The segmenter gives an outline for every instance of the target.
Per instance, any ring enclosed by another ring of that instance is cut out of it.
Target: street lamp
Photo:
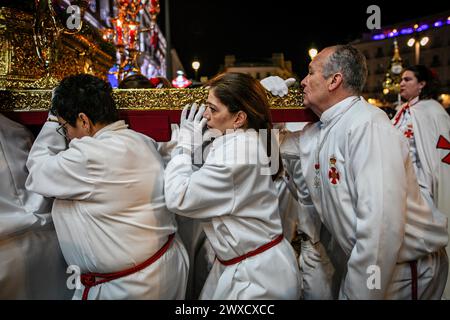
[[[408,46],[411,47],[415,46],[415,63],[416,65],[419,64],[420,56],[420,47],[422,47],[428,44],[430,40],[429,37],[425,36],[420,39],[416,37],[414,37],[409,39],[407,43]]]
[[[195,80],[197,80],[198,76],[198,70],[200,67],[200,62],[196,60],[192,62],[192,68],[194,69],[195,73]]]
[[[312,48],[308,51],[309,57],[310,55],[311,60],[314,59],[315,55],[316,57],[318,53],[318,50],[316,48]]]

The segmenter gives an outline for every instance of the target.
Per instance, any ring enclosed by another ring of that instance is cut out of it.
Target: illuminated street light
[[[312,48],[308,51],[309,57],[310,55],[311,60],[314,59],[315,55],[316,57],[318,53],[318,50],[314,48]]]
[[[429,42],[429,38],[427,37],[423,37],[420,41],[420,45],[423,46],[424,46]]]
[[[200,67],[200,62],[196,60],[192,62],[192,68],[194,69],[195,73],[195,80],[197,80],[198,76],[198,71]]]
[[[414,46],[414,45],[416,41],[414,38],[410,38],[407,43],[408,46],[410,47]]]
[[[415,46],[415,64],[419,64],[420,58],[420,49],[421,45],[422,47],[428,44],[430,40],[429,37],[425,36],[420,39],[420,40],[416,37],[410,38],[407,43],[408,46],[411,47]]]

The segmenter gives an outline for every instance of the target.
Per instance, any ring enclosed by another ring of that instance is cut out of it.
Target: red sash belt
[[[417,265],[417,261],[416,261],[409,262],[409,263],[411,271],[411,282],[412,280],[411,287],[411,296],[412,300],[417,300],[418,298],[418,284]]]
[[[278,236],[278,237],[256,249],[245,254],[229,260],[224,261],[217,258],[219,262],[226,266],[232,265],[240,262],[243,260],[261,253],[273,247],[279,243],[283,240],[283,236],[282,234]]]
[[[87,300],[88,294],[91,287],[114,280],[120,278],[124,277],[139,271],[149,266],[160,258],[169,248],[173,240],[175,234],[171,234],[168,238],[167,242],[153,255],[148,259],[142,263],[138,265],[128,269],[122,271],[111,273],[89,273],[81,274],[81,283],[85,286],[83,293],[82,300]],[[103,278],[100,280],[96,280],[96,278]]]

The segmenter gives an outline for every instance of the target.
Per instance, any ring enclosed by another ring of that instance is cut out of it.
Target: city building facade
[[[389,70],[394,54],[394,41],[397,41],[399,51],[403,67],[411,66],[415,64],[422,64],[432,69],[439,79],[441,84],[441,101],[447,108],[449,103],[450,83],[450,11],[439,14],[415,19],[384,27],[380,30],[375,30],[371,33],[364,34],[361,39],[357,39],[351,43],[363,52],[367,59],[369,73],[366,86],[364,90],[364,97],[375,99],[379,101],[387,101],[386,92],[383,94],[383,83]]]

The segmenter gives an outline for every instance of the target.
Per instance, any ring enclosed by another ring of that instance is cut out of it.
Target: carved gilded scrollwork
[[[45,71],[43,66],[38,63],[38,58],[33,38],[33,15],[16,9],[2,7],[0,10],[0,89],[31,89],[34,82],[42,77]],[[95,41],[86,25],[83,30],[82,34],[63,34],[61,37],[54,66],[54,75],[57,80],[60,80],[66,76],[85,72],[86,71],[101,78],[106,79],[107,73],[110,68],[114,63],[114,57],[109,53],[102,51],[100,44]],[[86,63],[90,60],[89,67],[85,69]]]
[[[206,89],[201,88],[199,89],[118,89],[113,91],[113,95],[116,102],[117,108],[125,110],[177,110],[182,109],[185,105],[195,102],[201,103],[206,101],[208,93]],[[0,112],[5,111],[45,111],[49,109],[51,100],[51,90],[0,90]],[[302,108],[302,96],[298,89],[291,89],[287,97],[279,98],[268,94],[269,101],[273,109],[297,109]]]

